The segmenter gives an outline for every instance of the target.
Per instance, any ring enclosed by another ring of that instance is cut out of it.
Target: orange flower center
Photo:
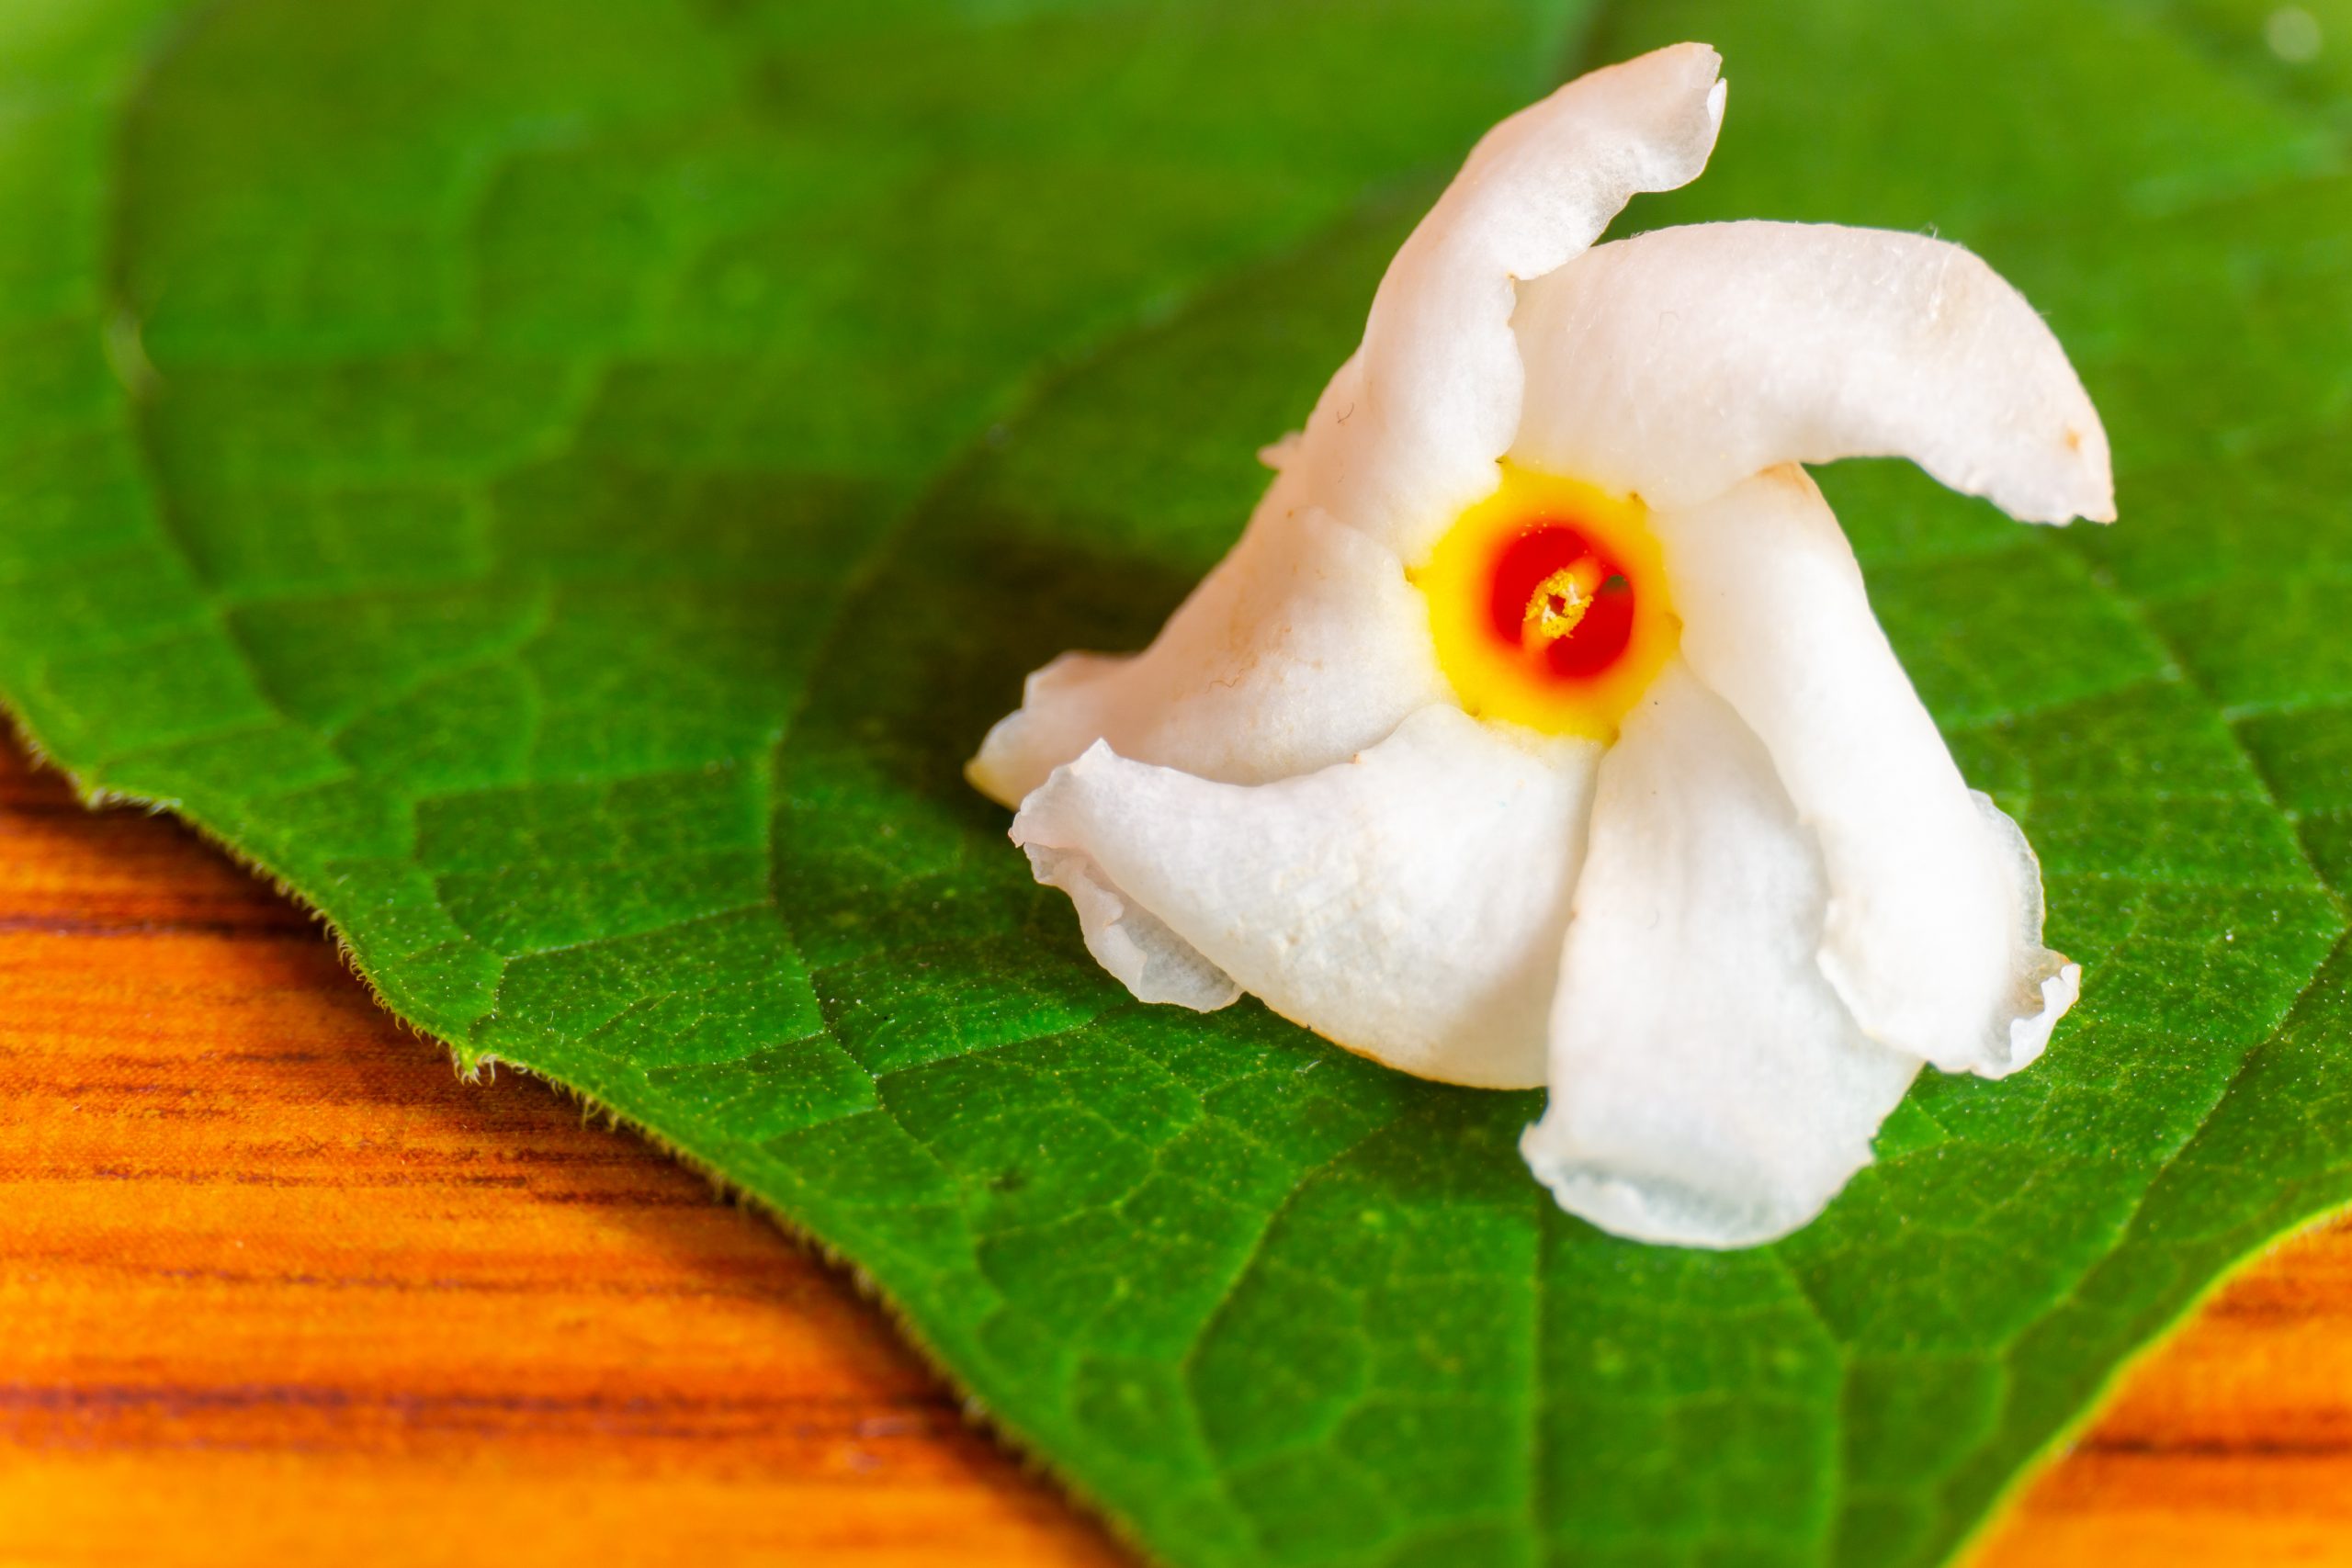
[[[1621,719],[1676,648],[1679,628],[1667,592],[1661,553],[1639,500],[1613,497],[1574,480],[1503,464],[1500,489],[1463,514],[1410,577],[1427,596],[1439,661],[1467,712],[1552,732],[1613,740]]]

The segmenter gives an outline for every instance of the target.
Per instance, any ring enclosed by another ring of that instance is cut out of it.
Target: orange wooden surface
[[[168,820],[79,809],[57,783],[0,751],[0,1565],[523,1563],[1109,1566],[1124,1560],[1101,1531],[963,1419],[954,1400],[841,1276],[632,1137],[593,1123],[547,1087],[511,1073],[481,1086],[459,1083],[442,1052],[379,1014],[313,924]],[[1983,1565],[2352,1563],[2352,1227],[2334,1226],[2293,1242],[2231,1287],[2186,1334],[2133,1375],[2119,1402],[1986,1546]]]

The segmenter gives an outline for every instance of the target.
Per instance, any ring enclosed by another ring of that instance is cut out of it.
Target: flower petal
[[[1514,324],[1528,364],[1525,408],[1511,457],[1664,508],[1696,505],[1769,466],[1870,455],[1909,456],[1947,486],[1987,498],[2021,521],[2112,520],[2114,515],[2108,442],[2097,414],[2050,328],[2015,289],[1965,249],[1921,235],[1835,226],[1747,221],[1666,229],[1596,248],[1521,292]]]
[[[1182,1006],[1197,1011],[1215,1011],[1238,999],[1241,990],[1227,975],[1147,909],[1131,902],[1106,879],[1086,852],[1034,843],[1025,845],[1037,882],[1060,888],[1070,897],[1080,920],[1083,940],[1091,954],[1141,1001]]]
[[[1732,710],[1677,660],[1633,711],[1600,770],[1590,835],[1552,1014],[1551,1096],[1544,1118],[1521,1137],[1522,1155],[1565,1208],[1619,1235],[1691,1246],[1732,1248],[1768,1241],[1809,1222],[1871,1157],[1870,1140],[1920,1065],[1862,1036],[1814,962],[1827,890],[1819,857],[1758,741]]]
[[[1225,784],[1124,758],[1099,742],[1025,801],[1012,828],[1044,878],[1069,886],[1076,856],[1091,895],[1142,910],[1192,953],[1279,1012],[1351,1049],[1420,1076],[1484,1087],[1527,1088],[1544,1081],[1545,1022],[1600,747],[1487,726],[1446,704],[1416,712],[1388,738],[1350,761],[1263,786]],[[1092,945],[1104,920],[1079,899]]]
[[[1427,607],[1395,556],[1378,543],[1309,509],[1294,514],[1278,503],[1290,488],[1280,483],[1238,545],[1192,593],[1145,652],[1128,658],[1069,653],[1028,677],[1022,708],[994,726],[967,771],[974,784],[1003,804],[1016,805],[1058,767],[1102,739],[1122,756],[1225,782],[1254,784],[1340,762],[1390,733],[1407,715],[1447,695],[1429,633]]]
[[[1724,105],[1717,53],[1703,45],[1684,43],[1581,76],[1490,130],[1393,260],[1375,295],[1362,346],[1325,390],[1293,461],[1313,474],[1308,493],[1340,518],[1388,542],[1407,561],[1416,560],[1455,514],[1496,488],[1496,468],[1519,423],[1522,373],[1510,326],[1517,282],[1555,270],[1590,244],[1635,193],[1673,188],[1697,177],[1712,150]]]
[[[1871,1037],[1950,1070],[2000,1077],[2033,1060],[2075,994],[2078,970],[2042,946],[2040,870],[2020,831],[1984,797],[1969,790],[1873,616],[1848,540],[1810,478],[1792,465],[1765,473],[1698,509],[1653,515],[1684,623],[1682,657],[1759,738],[1799,815],[1819,838],[1831,889],[1820,964],[1862,1028]]]
[[[1713,51],[1685,43],[1580,77],[1489,131],[1392,264],[1375,298],[1362,347],[1332,379],[1302,436],[1267,449],[1282,471],[1235,550],[1180,608],[1150,649],[1134,659],[1070,654],[1030,677],[1022,709],[995,727],[967,772],[978,788],[1011,805],[1100,738],[1124,756],[1229,783],[1258,784],[1335,764],[1389,733],[1408,712],[1450,697],[1430,646],[1426,607],[1402,576],[1463,509],[1491,492],[1518,421],[1521,372],[1510,326],[1515,280],[1553,269],[1586,247],[1636,190],[1669,188],[1696,176],[1712,148],[1724,105]]]

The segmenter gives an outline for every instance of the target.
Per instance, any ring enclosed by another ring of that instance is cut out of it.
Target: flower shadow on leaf
[[[1006,507],[932,505],[919,516],[834,623],[809,702],[783,745],[775,852],[778,895],[814,964],[851,961],[878,951],[1002,933],[1009,924],[1047,950],[1066,949],[1085,963],[1074,923],[1061,919],[1004,834],[1009,815],[971,790],[962,764],[1028,671],[1065,646],[1116,650],[1139,647],[1191,584],[1182,568],[1084,543],[1119,532],[1087,518],[1030,516]]]

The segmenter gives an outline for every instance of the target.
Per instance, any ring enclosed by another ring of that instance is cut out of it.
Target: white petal
[[[2054,335],[2024,299],[1982,261],[1959,246],[1919,235],[1833,226],[1744,221],[1662,230],[1593,249],[1521,293],[1515,325],[1528,362],[1525,411],[1511,454],[1516,460],[1670,508],[1696,504],[1769,466],[1873,455],[1910,457],[1948,487],[1984,496],[2022,521],[2111,520],[2114,514],[2108,438]]]
[[[1261,454],[1282,472],[1236,549],[1199,587],[1142,656],[1069,655],[1031,676],[1021,709],[992,730],[968,771],[975,784],[1006,805],[1023,799],[1048,773],[1101,738],[1122,755],[1227,783],[1257,784],[1329,766],[1379,740],[1417,707],[1452,699],[1430,643],[1426,607],[1402,575],[1461,510],[1491,491],[1518,419],[1521,374],[1510,326],[1515,281],[1555,267],[1588,245],[1635,191],[1679,186],[1699,173],[1712,146],[1724,106],[1714,51],[1690,43],[1585,75],[1489,131],[1392,264],[1374,299],[1363,348],[1333,378],[1306,431]]]
[[[1447,697],[1449,689],[1434,658],[1425,602],[1407,581],[1402,563],[1382,545],[1313,511],[1289,512],[1290,482],[1279,481],[1238,545],[1196,588],[1143,654],[1126,658],[1068,654],[1028,677],[1021,708],[992,728],[968,770],[972,782],[1003,804],[1019,803],[1053,771],[1102,739],[1121,756],[1229,783],[1261,783],[1340,762],[1390,733],[1408,713]]]
[[[1351,1049],[1419,1076],[1485,1087],[1522,1088],[1544,1082],[1546,1013],[1580,853],[1597,745],[1504,730],[1442,704],[1423,709],[1355,760],[1267,785],[1227,785],[1120,757],[1100,743],[1055,774],[1022,807],[1012,829],[1046,878],[1069,886],[1069,857],[1082,857],[1087,886],[1119,905],[1144,910],[1193,953],[1283,1015]]]
[[[1182,1006],[1197,1011],[1215,1011],[1238,999],[1241,990],[1230,978],[1145,908],[1129,902],[1082,851],[1052,848],[1039,842],[1026,845],[1035,880],[1068,893],[1079,916],[1084,942],[1091,955],[1141,1001]]]
[[[1770,758],[1736,716],[1677,660],[1635,707],[1600,768],[1589,840],[1552,1015],[1551,1093],[1544,1117],[1521,1138],[1522,1155],[1564,1207],[1614,1233],[1647,1241],[1729,1248],[1765,1242],[1809,1222],[1871,1157],[1870,1140],[1920,1065],[1863,1037],[1814,962],[1826,890],[1818,854],[1773,773]]]
[[[1653,515],[1683,623],[1682,656],[1759,737],[1798,812],[1822,843],[1831,895],[1820,964],[1870,1036],[1949,1070],[1999,1077],[2031,1061],[2076,991],[2074,966],[2042,947],[2040,870],[2021,833],[1983,796],[1970,792],[1872,615],[1850,547],[1820,493],[1799,468],[1769,471],[1700,508]]]
[[[1510,328],[1517,282],[1553,271],[1589,245],[1635,193],[1680,186],[1701,172],[1714,142],[1724,106],[1718,55],[1702,44],[1680,44],[1585,75],[1491,130],[1394,259],[1376,293],[1361,348],[1327,388],[1292,463],[1312,471],[1315,501],[1415,561],[1459,512],[1490,492],[1520,418],[1521,367]]]

